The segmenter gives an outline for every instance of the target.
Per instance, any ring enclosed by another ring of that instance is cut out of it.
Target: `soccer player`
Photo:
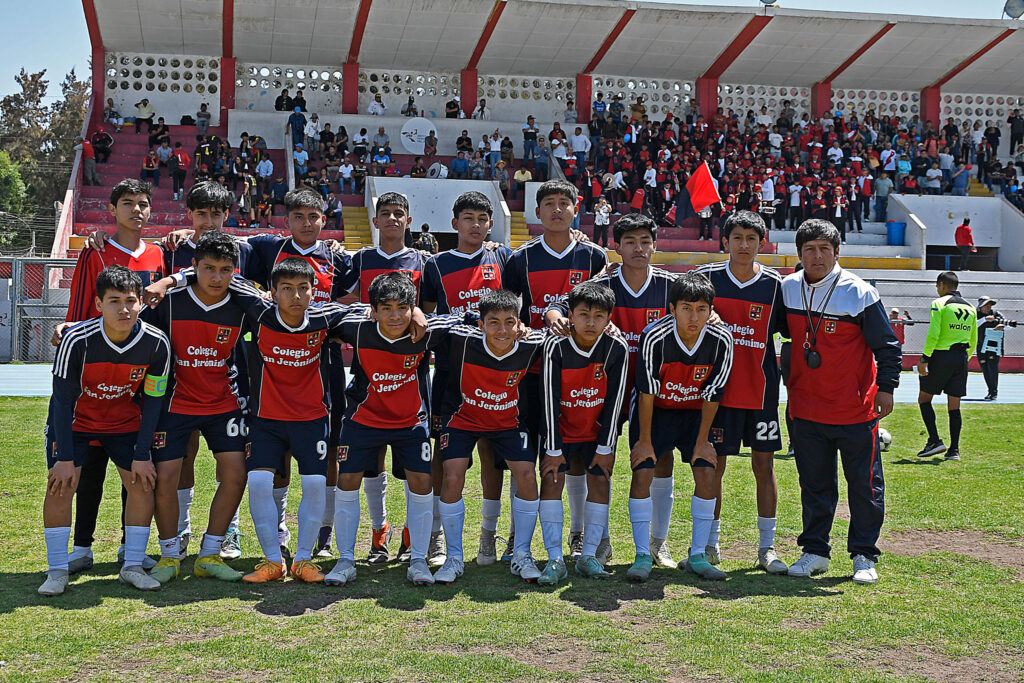
[[[414,341],[411,331],[417,294],[412,280],[407,274],[392,272],[377,276],[368,291],[373,317],[368,320],[362,311],[346,316],[336,336],[353,346],[352,379],[347,389],[347,407],[340,438],[338,487],[336,493],[336,539],[340,560],[326,578],[328,585],[344,585],[355,578],[354,547],[360,516],[358,491],[365,472],[378,467],[380,450],[390,445],[394,464],[404,470],[409,491],[407,513],[411,556],[407,577],[414,585],[432,585],[433,578],[426,562],[432,515],[431,468],[432,455],[428,433],[429,405],[428,364],[423,360],[429,351],[447,340],[446,332],[463,316],[437,316],[429,321],[425,335]]]
[[[75,494],[90,442],[96,439],[115,464],[128,495],[125,507],[125,560],[118,577],[122,582],[142,590],[158,590],[161,584],[142,568],[153,512],[153,490],[157,478],[149,452],[160,413],[169,370],[170,348],[165,334],[138,319],[143,286],[140,276],[123,266],[114,265],[101,270],[94,284],[94,306],[101,316],[78,324],[64,334],[55,355],[53,387],[46,427],[46,454],[49,473],[43,512],[48,562],[47,578],[37,591],[44,596],[62,595],[67,585],[69,570],[68,544],[71,534],[71,498]]]
[[[552,586],[567,577],[562,550],[563,514],[562,500],[563,474],[574,459],[580,459],[587,474],[587,498],[584,510],[584,535],[581,555],[576,564],[576,573],[593,578],[610,577],[596,557],[598,545],[606,535],[610,494],[610,483],[622,409],[627,389],[629,351],[623,337],[606,332],[615,304],[615,293],[607,287],[589,281],[573,287],[568,296],[570,335],[564,338],[550,337],[544,346],[541,370],[545,418],[544,453],[540,461],[541,499],[539,512],[542,534],[549,559],[538,583]]]
[[[706,553],[711,565],[720,562],[719,542],[722,481],[728,456],[738,454],[742,443],[751,448],[751,463],[757,490],[758,566],[769,573],[782,574],[789,569],[774,550],[778,492],[773,465],[774,453],[782,447],[779,417],[779,372],[774,343],[774,334],[789,335],[781,294],[781,276],[774,270],[757,263],[754,259],[765,243],[767,230],[761,215],[748,211],[737,211],[727,219],[722,229],[722,242],[730,260],[699,267],[696,272],[708,278],[715,289],[715,309],[734,338],[733,371],[724,391],[711,433],[718,457],[716,469],[716,509]]]
[[[929,328],[918,368],[920,387],[918,401],[923,420],[928,433],[928,440],[924,448],[918,453],[918,457],[929,457],[946,452],[945,460],[959,460],[959,440],[962,424],[960,408],[961,399],[966,393],[969,360],[977,345],[978,330],[976,309],[957,292],[959,278],[954,272],[939,273],[936,283],[938,298],[931,303]],[[950,434],[949,450],[938,435],[935,412],[932,406],[933,395],[947,393],[947,405]]]
[[[705,277],[685,272],[671,285],[669,307],[671,317],[650,325],[641,336],[637,372],[637,394],[630,418],[631,465],[633,473],[630,491],[629,512],[636,552],[635,561],[627,573],[627,579],[640,582],[648,579],[653,563],[648,544],[652,509],[650,487],[656,460],[671,456],[674,449],[679,449],[683,462],[690,463],[696,489],[691,500],[692,532],[687,569],[705,579],[722,580],[727,575],[707,561],[705,551],[714,515],[716,451],[710,441],[710,430],[732,367],[733,343],[731,334],[721,326],[708,324],[714,299],[714,289]]]
[[[502,273],[512,252],[505,246],[487,250],[484,243],[493,223],[493,206],[485,195],[474,191],[459,195],[453,207],[452,226],[459,236],[456,249],[433,256],[424,264],[421,290],[422,308],[427,313],[450,314],[477,310],[481,296],[502,287]],[[490,443],[484,438],[477,447],[481,462],[480,474],[483,493],[482,508],[482,524],[477,562],[481,567],[497,562],[495,535],[500,514],[503,471],[495,467]],[[436,443],[433,465],[434,515],[428,559],[429,566],[444,565],[446,544],[441,531],[440,507],[443,473],[440,443]],[[439,410],[447,384],[448,371],[450,364],[447,347],[443,345],[435,351],[435,370],[432,382],[432,437],[439,438],[441,416]]]
[[[535,433],[530,433],[524,422],[524,407],[520,390],[522,379],[539,355],[545,336],[544,331],[534,330],[524,338],[518,339],[523,323],[519,320],[520,302],[516,295],[501,288],[485,294],[479,300],[480,319],[477,327],[457,326],[452,330],[449,353],[450,367],[439,413],[441,428],[439,440],[444,476],[441,492],[440,511],[446,545],[446,560],[433,579],[440,583],[451,583],[463,574],[464,566],[462,545],[465,505],[462,497],[466,472],[471,465],[473,448],[485,439],[490,443],[495,461],[508,467],[517,486],[512,502],[512,514],[518,531],[510,571],[528,582],[537,580],[541,575],[531,555],[530,548],[539,508],[536,471]]]

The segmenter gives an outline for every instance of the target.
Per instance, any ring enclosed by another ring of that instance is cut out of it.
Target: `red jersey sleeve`
[[[66,317],[66,322],[77,322],[86,320],[99,316],[94,304],[96,278],[103,266],[102,260],[97,252],[89,246],[80,253],[72,279],[69,305]]]

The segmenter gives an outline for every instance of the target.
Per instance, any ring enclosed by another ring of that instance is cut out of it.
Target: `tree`
[[[25,220],[22,216],[28,200],[28,192],[20,174],[18,166],[11,161],[10,157],[6,151],[0,151],[0,245],[8,244],[12,241],[19,229],[25,225]]]

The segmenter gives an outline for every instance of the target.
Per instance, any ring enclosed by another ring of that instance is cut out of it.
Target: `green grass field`
[[[506,564],[483,568],[467,562],[467,575],[454,585],[417,589],[406,584],[404,564],[372,569],[360,563],[357,583],[341,589],[290,583],[253,587],[192,578],[193,554],[183,565],[182,577],[156,593],[142,594],[117,583],[118,497],[115,473],[109,473],[95,549],[96,567],[73,581],[63,598],[44,600],[34,594],[46,567],[40,510],[45,477],[41,432],[47,406],[44,399],[0,399],[0,463],[0,680],[503,680],[833,680],[1020,680],[1024,675],[1024,464],[1021,453],[1024,406],[967,406],[961,462],[919,461],[914,455],[923,442],[917,408],[901,405],[885,423],[895,442],[884,458],[888,507],[877,586],[852,584],[842,508],[833,531],[834,549],[831,573],[809,580],[769,576],[753,569],[756,539],[753,478],[746,455],[733,458],[727,475],[722,538],[726,582],[707,583],[681,571],[655,569],[650,582],[636,586],[623,580],[633,553],[627,515],[628,460],[622,439],[614,482],[612,520],[615,579],[606,583],[575,577],[555,589],[538,589],[510,576]],[[800,555],[794,541],[800,530],[799,488],[792,459],[777,459],[780,496],[778,552],[790,563]],[[677,468],[675,505],[670,541],[679,559],[690,534],[688,502],[692,486],[687,468]],[[193,534],[201,534],[213,488],[212,457],[200,455],[193,518]],[[475,557],[479,524],[479,482],[467,491],[466,551]],[[243,503],[244,556],[235,566],[248,570],[257,561],[257,544]],[[400,485],[388,490],[391,521],[403,519]],[[356,555],[369,547],[366,511]],[[533,546],[539,561],[544,555],[538,527]],[[508,494],[499,531],[507,529]],[[297,494],[290,509],[293,526]]]

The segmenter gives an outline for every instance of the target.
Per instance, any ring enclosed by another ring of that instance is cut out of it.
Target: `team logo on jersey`
[[[824,331],[829,334],[835,334],[837,325],[835,320],[826,320],[824,326]]]
[[[307,334],[307,347],[311,347],[315,346],[319,343],[321,339],[321,332],[315,332]]]
[[[337,457],[340,463],[342,461],[347,461],[348,454],[349,450],[349,446],[345,445],[346,446],[337,446]]]
[[[698,382],[703,380],[707,378],[710,372],[711,366],[707,365],[699,365],[693,367],[693,380]]]
[[[517,383],[521,375],[521,371],[515,371],[508,374],[506,382],[506,386],[515,386]]]
[[[663,311],[660,309],[646,309],[646,318],[647,324],[649,324],[660,319],[662,315]]]
[[[604,378],[605,374],[603,369],[603,365],[595,366],[593,378],[596,380],[601,380]]]
[[[251,442],[247,442],[245,446],[245,457],[248,458],[251,456]]]
[[[416,367],[419,359],[419,355],[410,355],[404,357],[403,367],[406,369],[410,369]]]
[[[712,443],[724,443],[724,428],[712,428],[710,436]]]
[[[226,343],[229,341],[231,333],[231,327],[218,327],[216,335],[216,343]]]
[[[155,432],[153,437],[152,448],[156,449],[165,447],[166,443],[166,432]]]
[[[448,445],[449,439],[449,433],[442,433],[440,436],[440,445],[441,449],[446,449]]]
[[[759,320],[762,318],[763,308],[763,304],[751,304],[749,312],[749,316],[751,320]]]
[[[146,368],[142,367],[132,367],[130,374],[130,381],[136,381],[140,380],[144,377]]]
[[[586,275],[586,271],[578,270],[569,270],[569,285],[576,285],[582,283]]]
[[[497,280],[497,274],[495,264],[481,264],[480,269],[483,280]]]

